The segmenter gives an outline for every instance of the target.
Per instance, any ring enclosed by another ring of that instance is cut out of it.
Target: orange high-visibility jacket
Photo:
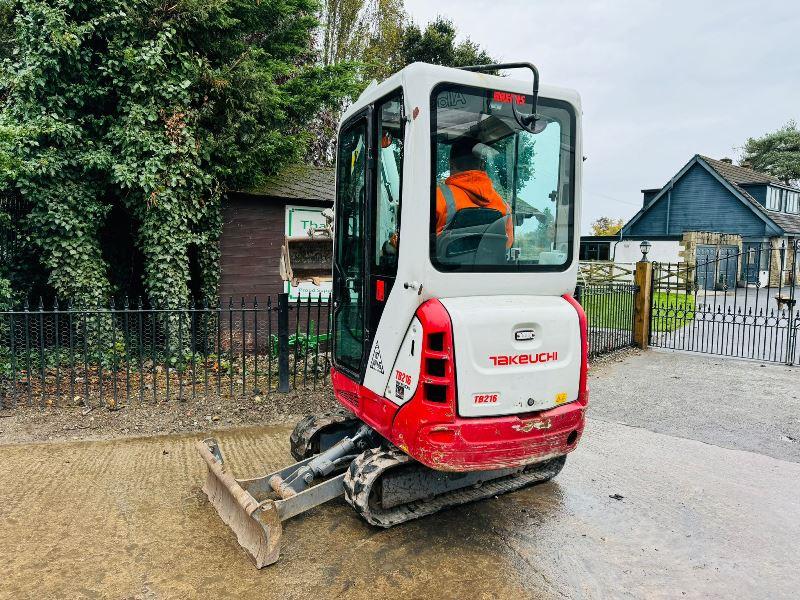
[[[509,208],[503,199],[495,190],[487,173],[479,170],[469,170],[448,177],[444,183],[452,193],[456,211],[466,208],[488,208],[497,210],[504,216],[508,216],[510,212]],[[436,192],[436,234],[440,234],[447,224],[447,203],[440,185]],[[507,217],[506,222],[507,242],[506,246],[511,247],[513,243],[513,224],[511,219]]]

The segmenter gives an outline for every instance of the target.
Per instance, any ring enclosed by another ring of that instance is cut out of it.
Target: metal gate
[[[653,263],[650,341],[650,346],[791,364],[800,364],[800,311],[796,301],[800,298],[798,253],[800,239],[776,246],[768,243],[747,243],[741,251],[735,247],[697,251],[697,263]]]
[[[737,260],[730,258],[738,253],[738,246],[715,246],[699,245],[696,251],[696,264],[700,264],[704,267],[697,271],[698,284],[701,289],[713,289],[722,285],[733,286],[737,279]]]

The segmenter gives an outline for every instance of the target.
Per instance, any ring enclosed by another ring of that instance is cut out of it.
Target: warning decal
[[[369,367],[374,370],[380,373],[380,374],[384,374],[384,369],[381,355],[378,342],[376,342],[374,351],[370,360]]]

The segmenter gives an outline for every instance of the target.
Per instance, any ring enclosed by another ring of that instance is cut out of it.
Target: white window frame
[[[777,211],[781,210],[781,195],[782,189],[771,186],[767,186],[767,193],[765,205],[768,210]]]
[[[785,190],[786,196],[785,194],[784,209],[787,213],[796,214],[800,213],[800,191]]]

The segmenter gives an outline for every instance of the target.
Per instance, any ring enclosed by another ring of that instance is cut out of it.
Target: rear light
[[[431,402],[444,403],[447,401],[447,387],[446,385],[431,383],[424,383],[424,395],[425,399]]]
[[[421,378],[424,401],[454,408],[456,400],[455,365],[451,318],[439,300],[430,300],[422,305],[417,312],[417,316],[423,328]]]
[[[439,358],[426,358],[425,372],[433,376],[440,377],[445,377],[446,373],[446,360]]]

